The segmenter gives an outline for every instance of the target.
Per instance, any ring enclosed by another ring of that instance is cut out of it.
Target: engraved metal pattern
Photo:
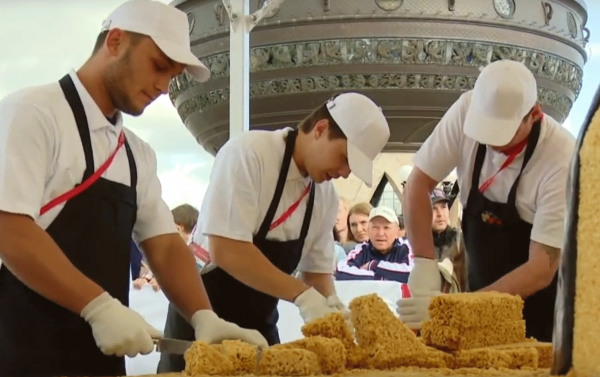
[[[553,8],[551,3],[546,1],[542,1],[542,6],[544,11],[545,21],[545,25],[548,26],[549,26],[553,16]]]
[[[187,13],[187,17],[189,30],[189,34],[191,35],[193,31],[195,24],[195,18],[194,14],[190,12],[191,13]]]
[[[568,12],[567,15],[567,21],[569,32],[571,36],[571,37],[576,38],[578,33],[577,32],[577,24],[574,16],[572,12]]]
[[[324,92],[373,89],[384,90],[396,90],[401,89],[418,90],[422,89],[435,90],[467,91],[473,89],[476,79],[475,77],[464,75],[404,73],[391,74],[351,74],[323,75],[254,82],[250,84],[250,94],[252,98],[310,92]],[[181,103],[177,110],[183,122],[193,113],[229,101],[229,88],[223,88],[199,94]],[[552,107],[564,114],[568,113],[573,103],[568,97],[555,91],[544,88],[538,88],[538,98],[541,103]]]
[[[280,9],[280,6],[278,6],[264,16],[264,19],[270,19],[276,16],[278,13]],[[260,0],[258,6],[259,9],[261,9],[267,6],[272,0]]]
[[[498,15],[503,18],[511,18],[514,14],[516,6],[515,4],[515,0],[493,0],[493,2],[494,8]]]
[[[571,90],[576,98],[581,88],[583,72],[581,68],[569,61],[547,53],[513,46],[455,40],[391,39],[366,38],[360,39],[327,40],[281,44],[251,48],[251,72],[270,71],[288,68],[340,65],[384,64],[391,65],[421,65],[481,67],[499,59],[509,59],[523,62],[537,77],[548,79]],[[223,53],[206,57],[200,60],[211,70],[211,80],[229,76],[229,53]],[[172,102],[184,91],[197,84],[181,75],[171,81],[170,95]]]
[[[403,0],[375,0],[375,2],[380,9],[387,11],[394,11],[398,9],[402,6]]]
[[[215,17],[217,21],[219,26],[223,26],[224,22],[225,10],[225,8],[222,2],[217,2],[214,7]]]

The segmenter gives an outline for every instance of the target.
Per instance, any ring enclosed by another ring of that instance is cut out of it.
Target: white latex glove
[[[327,304],[332,307],[336,309],[341,313],[343,318],[345,319],[347,324],[352,331],[353,327],[351,320],[350,313],[345,305],[341,302],[337,296],[338,295],[332,295],[327,298]]]
[[[144,318],[136,312],[123,305],[116,299],[105,292],[93,300],[82,310],[81,315],[91,326],[93,335],[97,345],[102,352],[107,355],[126,356],[133,357],[139,354],[148,354],[152,352],[154,348],[153,337],[157,338],[162,336],[161,332],[148,324]]]
[[[299,308],[302,317],[305,323],[311,322],[316,319],[321,318],[330,313],[340,312],[348,318],[347,311],[343,305],[336,296],[331,296],[327,299],[315,289],[311,287],[302,293],[294,300],[294,304]],[[343,310],[345,310],[345,315]]]
[[[431,298],[440,294],[442,282],[439,268],[437,260],[416,257],[414,261],[414,266],[409,275],[408,284],[412,298],[404,298],[397,301],[397,312],[401,320],[411,329],[420,329],[423,322],[429,319],[429,315],[428,310]]]
[[[211,344],[216,344],[220,343],[224,340],[240,340],[254,345],[262,349],[268,347],[268,341],[256,330],[246,329],[242,328],[235,324],[224,320],[220,318],[211,310],[199,310],[191,317],[191,323],[195,331],[195,337],[197,341],[202,341]]]

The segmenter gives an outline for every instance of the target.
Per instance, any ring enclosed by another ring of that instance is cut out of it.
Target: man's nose
[[[346,164],[343,168],[338,171],[339,175],[346,179],[349,175],[351,172],[351,171],[348,165]]]

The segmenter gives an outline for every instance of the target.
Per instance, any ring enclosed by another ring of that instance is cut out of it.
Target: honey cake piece
[[[332,313],[320,318],[319,318],[304,325],[301,330],[305,337],[320,336],[328,338],[332,338],[340,340],[346,349],[346,358],[347,362],[346,366],[349,368],[357,368],[365,366],[365,361],[367,353],[356,344],[354,337],[343,316],[339,313]]]
[[[522,314],[524,302],[519,296],[495,292],[475,292],[471,293],[457,293],[440,295],[432,298],[429,308],[429,313],[431,320],[444,325],[454,327],[461,329],[473,327],[495,327],[498,323],[508,321],[516,321],[524,319]]]
[[[227,357],[232,364],[232,375],[242,375],[254,373],[256,368],[256,361],[257,349],[254,345],[238,340],[224,340],[221,344],[213,345],[219,352]]]
[[[209,345],[208,343],[204,342],[195,341],[188,350],[184,353],[185,367],[184,373],[190,376],[207,375],[212,375],[227,376],[232,374],[233,370],[233,365],[229,358],[223,354],[216,348]]]
[[[454,368],[467,368],[488,369],[495,368],[493,369],[507,368],[511,365],[512,359],[509,355],[500,350],[487,348],[457,351],[454,355],[453,364]]]
[[[427,345],[442,349],[451,350],[472,349],[498,345],[525,342],[525,320],[499,322],[496,326],[492,327],[480,326],[461,329],[456,327],[443,325],[438,321],[426,321],[422,324],[421,335]]]
[[[306,338],[287,343],[274,346],[273,348],[286,348],[291,349],[296,348],[308,350],[316,354],[319,360],[322,374],[332,374],[339,373],[345,370],[347,361],[346,358],[346,350],[343,344],[339,339],[333,338],[328,338],[321,336],[312,336]]]
[[[539,365],[539,360],[538,351],[533,347],[528,347],[524,348],[520,348],[504,349],[500,351],[506,354],[511,358],[511,362],[509,366],[510,369],[520,369],[525,368],[538,369]]]
[[[401,322],[378,295],[372,294],[355,298],[351,301],[349,306],[357,340],[360,347],[368,352],[367,366],[378,369],[387,369],[402,366],[403,360],[411,355],[427,353],[427,348],[422,342],[418,340],[414,332]]]
[[[278,347],[271,347],[262,351],[262,355],[257,368],[258,375],[281,376],[305,376],[320,375],[321,371],[318,356],[314,353],[304,349]]]

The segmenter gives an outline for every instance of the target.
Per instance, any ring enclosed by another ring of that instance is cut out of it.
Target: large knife
[[[164,338],[153,338],[153,341],[156,346],[156,351],[163,353],[183,355],[192,345],[193,342],[174,339]]]

